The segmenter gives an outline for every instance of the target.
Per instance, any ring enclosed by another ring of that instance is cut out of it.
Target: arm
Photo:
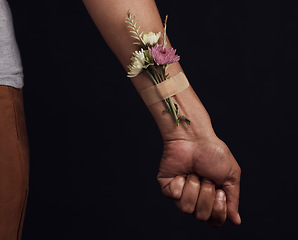
[[[170,114],[160,114],[165,108],[163,101],[148,107],[155,120],[161,132],[164,142],[164,150],[159,170],[158,179],[164,194],[175,199],[179,208],[186,213],[194,213],[198,220],[207,220],[210,216],[216,214],[216,207],[222,209],[226,206],[221,203],[224,195],[222,190],[226,193],[228,217],[234,224],[240,224],[240,218],[238,212],[240,169],[237,163],[227,147],[214,133],[208,113],[191,87],[173,97],[174,101],[178,104],[182,115],[187,116],[191,121],[191,125],[183,124],[177,127]],[[151,0],[82,0],[106,42],[122,64],[126,71],[133,51],[139,50],[138,46],[132,44],[132,40],[125,21],[125,17],[128,11],[134,14],[143,33],[154,32],[162,32],[163,26],[155,2]],[[138,92],[153,84],[145,74],[141,74],[131,80]],[[168,72],[172,77],[183,70],[178,62],[170,65]],[[201,181],[198,176],[211,180]],[[215,191],[215,184],[222,189]],[[207,197],[214,207],[206,202]],[[167,47],[171,47],[169,43]]]

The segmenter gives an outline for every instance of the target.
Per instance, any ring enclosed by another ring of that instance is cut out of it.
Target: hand
[[[180,181],[180,186],[184,185],[183,192],[179,200],[176,200],[176,204],[181,211],[189,214],[193,213],[198,220],[205,221],[209,220],[209,224],[214,227],[219,227],[225,222],[227,214],[226,197],[224,191],[219,189],[215,190],[215,185],[209,180],[205,178],[200,180],[198,174],[189,174],[186,178],[182,177],[176,179],[175,181]]]
[[[189,214],[193,213],[198,220],[210,220],[214,226],[219,226],[224,223],[225,219],[224,209],[225,205],[221,200],[226,198],[222,194],[224,190],[226,196],[227,210],[227,216],[230,221],[237,225],[241,223],[241,220],[238,211],[240,183],[240,179],[241,171],[239,166],[227,146],[215,136],[210,138],[199,139],[177,140],[165,141],[164,145],[164,149],[157,178],[161,186],[162,192],[167,196],[177,200],[178,207],[184,212]],[[222,189],[222,190],[215,190],[215,186]],[[203,177],[200,182],[198,176]]]

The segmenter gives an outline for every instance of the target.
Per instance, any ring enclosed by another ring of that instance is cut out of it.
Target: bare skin
[[[186,116],[192,121],[190,126],[183,123],[177,127],[170,114],[160,114],[166,108],[162,102],[150,106],[149,110],[153,116],[161,132],[164,143],[164,149],[157,178],[161,186],[163,194],[174,199],[179,209],[184,213],[193,214],[195,218],[201,221],[209,221],[211,226],[219,227],[228,219],[237,226],[241,221],[238,211],[241,170],[229,149],[215,134],[208,114],[195,92],[190,87],[172,98],[178,104],[182,115]],[[145,33],[152,32],[162,32],[162,23],[155,2],[151,0],[82,0],[96,25],[109,46],[124,67],[126,71],[133,51],[138,50],[137,46],[132,44],[133,40],[130,35],[124,18],[129,10],[135,16],[138,24]],[[145,74],[141,74],[131,80],[138,92],[153,84]],[[172,76],[183,70],[178,62],[169,67],[168,73]],[[168,48],[172,46],[168,44]]]

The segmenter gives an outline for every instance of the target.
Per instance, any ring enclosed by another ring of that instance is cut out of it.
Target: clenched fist
[[[241,169],[225,143],[215,136],[211,137],[202,139],[174,140],[164,142],[164,149],[157,178],[161,186],[162,192],[167,196],[176,200],[176,204],[182,212],[194,215],[198,220],[204,221],[208,220],[212,226],[221,226],[225,221],[227,216],[230,221],[237,225],[241,223],[240,216],[238,212]]]

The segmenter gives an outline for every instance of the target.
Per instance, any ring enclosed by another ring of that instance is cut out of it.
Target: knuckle
[[[237,163],[235,167],[234,165],[230,171],[229,176],[230,181],[231,181],[235,183],[239,183],[240,181],[241,173],[241,169],[239,165]]]
[[[239,165],[238,168],[238,175],[240,179],[241,174],[241,170],[242,171]]]
[[[239,165],[238,166],[238,162],[235,167],[235,172],[239,175],[241,175],[241,169]]]
[[[234,174],[234,178],[238,184],[240,182],[241,174],[241,168],[238,166],[235,171]]]
[[[215,191],[215,189],[213,185],[208,184],[204,184],[204,186],[202,186],[201,191],[200,195],[201,194],[203,193],[205,196],[205,194],[208,195],[213,195]]]
[[[157,178],[157,181],[161,189],[165,186],[164,185],[161,179],[159,178]]]
[[[161,183],[162,179],[160,175],[160,173],[158,173],[156,177],[156,179],[161,186],[162,184]]]
[[[177,200],[181,198],[181,192],[177,189],[173,189],[172,191],[171,189],[171,194],[173,199],[177,199]]]
[[[224,156],[230,154],[230,151],[227,145],[222,141],[220,141],[216,146],[215,150],[215,154],[218,154],[218,156]]]
[[[189,179],[189,183],[193,186],[195,187],[199,187],[200,185],[200,184],[199,180],[195,179]]]

